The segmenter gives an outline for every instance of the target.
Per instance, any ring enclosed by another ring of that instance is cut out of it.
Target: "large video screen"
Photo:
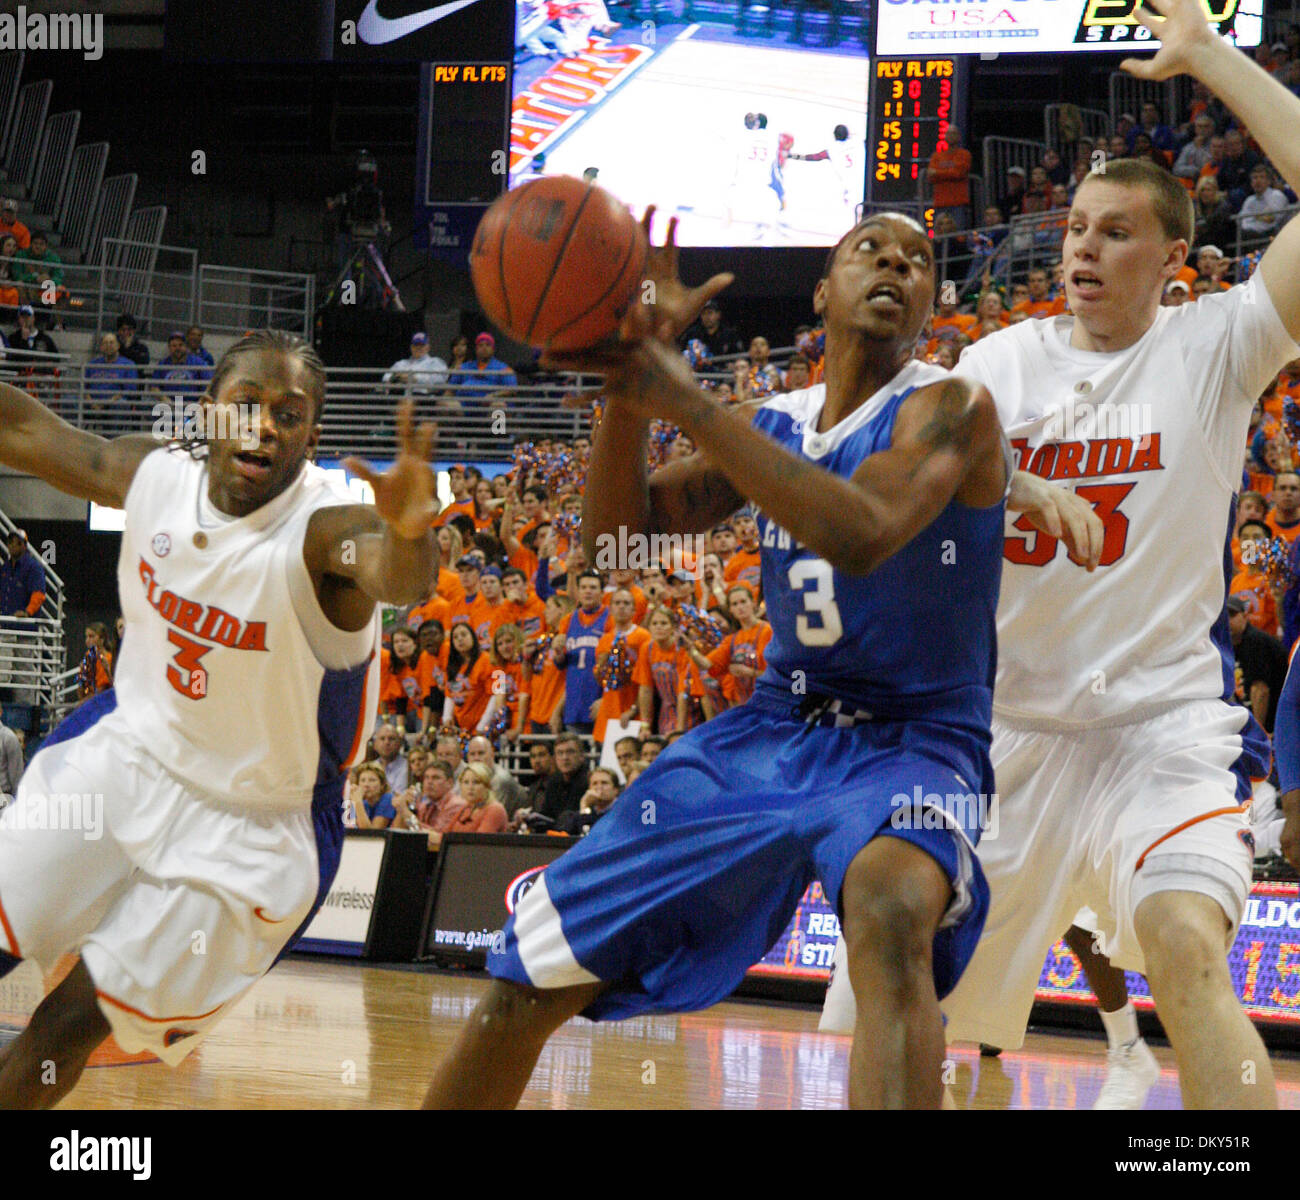
[[[1015,52],[1053,53],[1098,50],[1154,49],[1158,42],[1133,14],[1141,0],[974,0],[958,4],[940,0],[879,0],[877,11],[876,50],[880,56],[972,54]],[[1208,20],[1239,47],[1258,47],[1262,34],[1263,0],[1202,0]]]
[[[595,167],[597,181],[639,212],[653,202],[663,218],[678,217],[678,244],[700,246],[831,246],[853,223],[863,198],[869,59],[862,43],[844,40],[827,49],[791,46],[784,34],[736,34],[730,24],[640,23],[624,28],[592,23],[604,5],[570,5],[583,19],[549,16],[558,7],[543,0],[518,0],[509,161],[511,187],[542,173],[580,176]]]

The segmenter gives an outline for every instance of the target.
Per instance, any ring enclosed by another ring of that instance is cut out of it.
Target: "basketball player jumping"
[[[595,440],[586,494],[584,538],[622,529],[631,537],[710,530],[748,500],[760,507],[763,592],[774,632],[751,700],[688,733],[659,756],[584,840],[549,867],[519,904],[488,960],[495,980],[436,1073],[425,1103],[432,1107],[516,1104],[549,1035],[576,1013],[599,1019],[704,1008],[725,998],[786,927],[807,884],[818,877],[841,912],[850,941],[851,977],[866,1017],[853,1049],[850,1100],[860,1107],[939,1107],[943,1039],[938,1000],[957,980],[982,924],[985,889],[972,848],[979,835],[977,806],[952,802],[992,791],[986,750],[995,652],[993,633],[1010,457],[987,392],[909,357],[934,300],[934,255],[923,229],[906,217],[884,214],[858,225],[832,250],[813,302],[827,324],[825,382],[772,399],[747,416],[713,402],[670,342],[726,277],[687,293],[677,282],[672,240],[651,259],[658,303],[629,314],[621,348],[564,359],[559,365],[605,371],[608,403]],[[704,453],[647,474],[648,422],[657,416],[679,425]],[[1061,533],[1054,508],[1038,518]]]
[[[1225,606],[1233,509],[1252,404],[1283,364],[1296,356],[1300,325],[1300,220],[1283,227],[1248,283],[1182,307],[1160,307],[1161,292],[1185,262],[1194,222],[1189,194],[1167,172],[1140,161],[1120,160],[1082,182],[1070,211],[1062,257],[1071,316],[1029,321],[983,339],[963,354],[957,370],[990,388],[1023,466],[1076,488],[1106,523],[1098,575],[1084,583],[1072,575],[1059,546],[1017,521],[1008,529],[992,754],[1001,801],[999,835],[979,847],[992,892],[990,915],[969,969],[944,1006],[950,1039],[1020,1046],[1046,952],[1079,907],[1094,908],[1113,964],[1145,974],[1177,1059],[1187,1107],[1274,1107],[1273,1075],[1261,1039],[1234,995],[1224,953],[1240,921],[1252,874],[1248,775],[1266,769],[1249,712],[1231,704],[1233,676]],[[1126,71],[1151,81],[1191,73],[1233,110],[1293,188],[1300,186],[1300,100],[1210,29],[1199,0],[1150,0],[1136,15],[1163,43],[1151,60],[1124,60]],[[1125,409],[1141,419],[1141,438],[1074,436],[1069,421],[1098,428]],[[851,992],[836,979],[827,1005],[831,1028],[856,1029]]]
[[[380,476],[356,461],[347,465],[375,488],[375,506],[358,505],[311,463],[325,392],[324,366],[309,345],[291,335],[266,330],[246,336],[220,359],[203,402],[209,414],[243,414],[249,421],[221,420],[204,456],[139,435],[108,441],[69,426],[20,390],[0,384],[0,460],[77,497],[126,510],[117,584],[128,628],[113,689],[70,718],[78,732],[37,753],[0,820],[0,975],[28,957],[47,972],[66,951],[80,960],[0,1057],[0,1107],[49,1107],[73,1087],[91,1052],[111,1033],[126,1052],[148,1050],[175,1066],[293,941],[324,897],[337,868],[341,841],[341,789],[346,769],[363,745],[377,704],[377,600],[405,603],[426,595],[437,573],[430,426],[413,433],[410,403],[399,412],[400,450],[392,468]],[[53,813],[71,814],[67,798],[102,807],[102,836],[90,839],[81,820],[54,821]]]

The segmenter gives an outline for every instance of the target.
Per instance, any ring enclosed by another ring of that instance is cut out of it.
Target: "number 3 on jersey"
[[[1104,526],[1104,537],[1098,566],[1108,566],[1118,561],[1125,553],[1129,524],[1127,515],[1119,511],[1119,505],[1136,485],[1136,482],[1078,486],[1075,490],[1077,495],[1093,504],[1094,510]],[[1021,515],[1012,526],[1032,536],[1023,538],[1007,537],[1004,541],[1004,555],[1007,561],[1020,565],[1043,566],[1054,560],[1060,540],[1037,529],[1026,515]]]
[[[200,665],[200,660],[212,647],[185,637],[174,630],[168,630],[168,641],[178,648],[172,660],[175,665],[168,665],[166,673],[169,684],[184,697],[195,700],[204,699],[207,693],[207,676],[205,668]]]
[[[804,611],[796,619],[795,632],[800,644],[812,647],[826,647],[834,644],[842,635],[842,622],[833,592],[834,585],[832,568],[826,561],[818,559],[802,559],[789,566],[788,581],[792,591],[802,593]],[[810,622],[809,613],[817,617],[817,624]]]

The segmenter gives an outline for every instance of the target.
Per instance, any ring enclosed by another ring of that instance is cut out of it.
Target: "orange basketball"
[[[552,351],[584,350],[616,332],[643,275],[648,249],[644,231],[626,207],[604,189],[572,177],[541,177],[503,195],[491,205],[477,228],[470,255],[471,276],[479,300],[488,317],[515,340]]]

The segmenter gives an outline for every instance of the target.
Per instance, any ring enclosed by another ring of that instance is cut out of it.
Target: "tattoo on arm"
[[[955,379],[943,383],[936,405],[927,422],[917,435],[917,441],[926,450],[910,472],[914,477],[934,454],[951,450],[960,453],[968,452],[973,442],[976,412],[966,387]]]

